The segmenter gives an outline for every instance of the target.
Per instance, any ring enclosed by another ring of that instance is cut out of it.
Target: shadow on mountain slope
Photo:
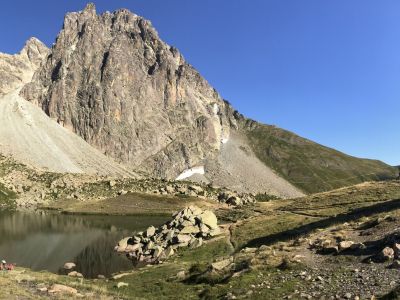
[[[308,234],[315,230],[319,228],[325,228],[333,225],[338,223],[342,223],[346,222],[353,221],[362,217],[366,217],[395,210],[400,208],[400,199],[395,199],[384,202],[379,203],[366,207],[358,208],[351,211],[347,213],[339,214],[335,216],[320,220],[288,230],[273,234],[251,240],[247,242],[244,247],[258,247],[262,245],[270,245],[279,241],[283,241],[299,237],[300,236]]]

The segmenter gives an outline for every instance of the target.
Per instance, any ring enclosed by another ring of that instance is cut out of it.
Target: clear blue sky
[[[293,131],[300,135],[355,156],[379,159],[391,164],[400,164],[400,0],[338,0],[332,1],[310,0],[191,0],[133,0],[129,1],[111,0],[94,1],[99,12],[110,11],[124,7],[151,20],[164,41],[179,48],[188,61],[197,68],[210,83],[244,115],[265,123],[272,124]],[[62,25],[64,13],[81,10],[87,1],[75,0],[41,0],[29,1],[14,0],[0,2],[0,52],[17,53],[27,38],[34,35],[48,45],[52,44]]]

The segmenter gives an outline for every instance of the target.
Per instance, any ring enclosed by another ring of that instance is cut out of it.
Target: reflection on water
[[[132,268],[132,264],[125,257],[117,255],[113,250],[117,241],[133,232],[142,230],[151,225],[159,225],[166,221],[166,217],[132,216],[108,216],[64,215],[49,213],[0,212],[0,259],[5,259],[20,266],[28,267],[34,270],[47,270],[53,272],[63,272],[62,267],[65,262],[75,262],[77,266],[76,270],[88,278],[93,278],[100,274],[107,276],[115,272]]]

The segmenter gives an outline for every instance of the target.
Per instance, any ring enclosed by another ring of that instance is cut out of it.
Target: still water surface
[[[67,215],[48,213],[0,212],[0,259],[4,259],[10,263],[15,263],[19,266],[27,267],[36,270],[44,270],[64,274],[63,266],[65,262],[74,262],[77,266],[76,270],[81,273],[87,278],[94,278],[101,274],[107,276],[119,271],[128,270],[133,267],[128,258],[116,254],[113,249],[117,241],[126,236],[130,236],[135,232],[143,230],[151,225],[159,226],[166,221],[168,217],[152,216],[102,216],[80,215]]]

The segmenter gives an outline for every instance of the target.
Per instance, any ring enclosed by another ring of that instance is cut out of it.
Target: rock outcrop
[[[161,41],[150,22],[124,9],[114,12],[97,15],[93,4],[89,4],[83,11],[66,15],[63,28],[43,66],[35,75],[32,83],[27,85],[21,93],[24,97],[38,104],[47,114],[65,127],[70,129],[106,154],[116,159],[141,168],[157,176],[175,178],[182,170],[192,167],[207,157],[211,157],[217,154],[222,140],[229,136],[230,127],[235,125],[235,119],[225,112],[231,108],[193,67],[188,64],[178,50]]]
[[[50,50],[41,42],[35,38],[30,38],[26,43],[23,49],[17,54],[13,55],[0,53],[0,97],[14,90],[24,84],[30,82],[34,73],[48,54]]]
[[[195,206],[190,206],[172,215],[173,219],[160,227],[156,228],[152,226],[132,237],[128,237],[121,240],[115,248],[115,251],[126,254],[128,258],[135,262],[153,263],[167,258],[173,255],[178,248],[196,248],[202,246],[203,240],[220,234],[220,230],[216,216],[212,211],[207,210],[203,210]]]

